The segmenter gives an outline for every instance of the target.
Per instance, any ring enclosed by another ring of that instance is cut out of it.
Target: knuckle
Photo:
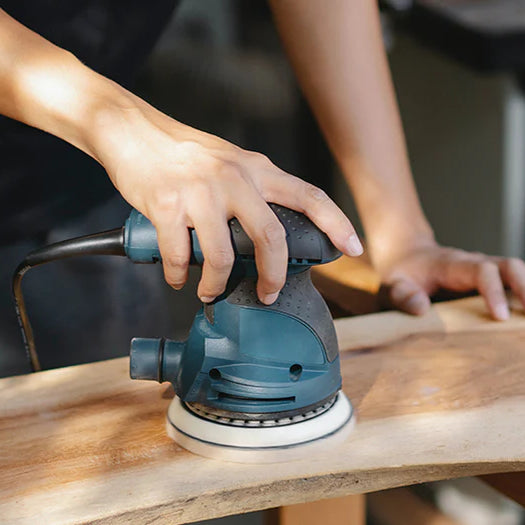
[[[280,291],[283,287],[285,283],[285,276],[276,274],[277,273],[273,273],[268,275],[261,275],[261,284],[267,293],[272,293]]]
[[[261,235],[260,240],[264,245],[269,246],[274,246],[285,241],[286,234],[284,228],[280,222],[276,219],[271,221],[264,225],[261,229]]]
[[[208,254],[206,261],[212,269],[219,270],[224,270],[229,269],[233,265],[234,259],[234,255],[232,250],[224,249],[216,249]]]
[[[499,275],[499,269],[497,265],[493,262],[489,261],[484,261],[477,266],[478,270],[478,274],[477,276],[479,284],[484,286],[484,287],[493,291],[497,291],[501,286]]]
[[[336,227],[337,231],[355,233],[355,231],[350,220],[345,216],[342,216],[342,217],[338,219],[336,223]]]
[[[188,266],[189,262],[189,256],[187,255],[174,253],[169,255],[164,259],[164,263],[168,266],[178,269],[184,269]]]
[[[493,273],[498,271],[498,267],[494,262],[490,261],[483,261],[480,265],[481,271],[488,274]]]
[[[506,260],[506,264],[508,268],[511,272],[515,272],[522,271],[525,267],[525,262],[518,258],[514,258],[514,257]]]
[[[216,171],[217,177],[224,183],[237,184],[243,180],[243,172],[240,166],[233,162],[229,162],[219,161]]]
[[[481,264],[484,260],[484,258],[479,258],[473,253],[468,252],[462,249],[458,249],[446,246],[442,248],[444,255],[449,259],[455,261],[460,261],[471,262]]]
[[[305,188],[305,192],[307,199],[317,205],[321,205],[326,203],[330,201],[330,199],[326,193],[326,192],[319,188],[311,184],[306,184]]]
[[[159,217],[164,217],[168,214],[173,214],[178,208],[180,204],[180,197],[177,192],[169,191],[171,192],[166,192],[157,196],[155,200],[154,209],[154,216]]]
[[[177,143],[174,149],[175,158],[185,163],[189,161],[193,161],[197,160],[202,161],[206,159],[208,155],[207,148],[202,144],[195,140],[188,139],[190,140],[183,140]]]
[[[474,251],[469,253],[464,250],[459,250],[460,253],[465,256],[468,255],[475,259],[482,260],[486,258],[485,254],[482,253],[478,251]]]
[[[207,200],[213,200],[216,193],[211,186],[210,181],[203,177],[200,177],[195,179],[192,183],[191,191],[193,195],[200,201]]]
[[[269,157],[264,154],[257,152],[251,152],[251,156],[253,160],[254,161],[261,167],[272,167],[273,165],[272,161],[269,158]]]

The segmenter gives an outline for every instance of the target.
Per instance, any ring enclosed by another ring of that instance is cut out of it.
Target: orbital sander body
[[[171,382],[176,395],[168,411],[167,432],[182,446],[200,454],[237,461],[279,461],[282,457],[293,458],[290,449],[303,448],[335,435],[347,435],[342,431],[352,419],[352,406],[341,391],[341,376],[337,340],[332,318],[324,301],[310,280],[310,267],[336,260],[340,254],[325,235],[303,214],[272,204],[272,208],[285,229],[288,248],[288,267],[286,283],[275,303],[267,307],[258,300],[256,290],[257,277],[253,243],[235,218],[229,223],[235,260],[225,292],[211,303],[203,305],[195,318],[187,340],[180,342],[163,338],[153,339],[136,338],[131,341],[130,372],[131,378]],[[161,260],[155,228],[146,217],[133,209],[123,229],[123,253],[135,263],[155,263]],[[192,251],[191,264],[202,265],[204,260],[196,232],[191,230]]]

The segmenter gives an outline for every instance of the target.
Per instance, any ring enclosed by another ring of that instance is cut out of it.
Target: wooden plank
[[[451,334],[465,332],[487,332],[491,334],[502,332],[512,332],[523,330],[525,320],[523,308],[517,300],[511,298],[510,302],[511,316],[509,320],[501,322],[494,321],[490,318],[483,300],[478,297],[434,304],[430,311],[425,316],[414,316],[394,311],[382,312],[371,315],[338,319],[336,325],[340,348],[353,349],[373,347],[387,344],[420,334]]]
[[[350,315],[360,315],[378,312],[385,309],[387,289],[381,285],[380,277],[371,266],[366,254],[357,258],[344,256],[328,264],[312,268],[312,279],[316,287],[321,293],[331,308],[334,317],[342,317]],[[440,291],[432,300],[436,301],[453,300],[472,296],[472,293],[463,294],[455,292]]]
[[[344,256],[331,263],[312,268],[312,279],[316,287],[328,302],[335,317],[341,317],[345,315],[362,315],[376,312],[380,310],[380,301],[378,295],[380,288],[380,278],[370,265],[366,254],[357,258],[351,258]]]
[[[286,506],[270,510],[265,513],[265,525],[365,525],[365,495],[353,495],[339,498],[335,498],[318,501]]]
[[[368,498],[370,514],[379,525],[460,525],[457,521],[445,515],[432,505],[424,501],[408,489],[401,488],[369,494]]]
[[[225,515],[374,491],[431,480],[525,469],[525,318],[515,312],[510,324],[487,321],[480,299],[474,298],[458,304],[441,305],[429,315],[430,319],[380,314],[336,322],[342,345],[343,387],[357,409],[358,425],[343,444],[300,460],[274,466],[230,464],[198,457],[178,448],[164,433],[164,416],[173,391],[167,385],[129,380],[127,358],[0,380],[0,515],[5,522],[15,525],[41,521],[55,525],[85,523],[185,523]],[[376,333],[388,333],[388,337],[378,338]]]
[[[380,286],[380,277],[373,269],[366,253],[360,257],[351,257],[343,256],[336,260],[328,264],[317,266],[313,268],[314,279],[318,288],[322,288],[318,283],[326,282],[328,286],[333,286],[334,294],[342,289],[346,291],[353,289],[359,290],[375,295],[378,293]]]
[[[436,304],[431,314],[422,318],[412,318],[391,312],[385,315],[389,322],[381,323],[381,331],[375,331],[365,320],[357,322],[354,327],[351,320],[348,325],[339,324],[339,336],[342,347],[351,346],[353,341],[360,341],[364,347],[381,344],[417,333],[434,332],[454,333],[463,329],[480,330],[510,330],[519,329],[523,308],[517,300],[510,298],[511,307],[518,315],[512,317],[510,323],[503,323],[496,325],[487,322],[488,318],[486,308],[482,301],[476,300],[457,301],[443,305]],[[313,281],[328,302],[334,317],[377,312],[381,309],[381,301],[379,297],[380,285],[380,278],[371,266],[366,254],[358,258],[351,258],[344,256],[330,264],[313,268]],[[484,481],[508,497],[525,506],[525,472],[519,473],[511,473],[482,476]]]

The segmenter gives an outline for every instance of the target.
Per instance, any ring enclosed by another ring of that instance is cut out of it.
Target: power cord
[[[125,256],[124,241],[124,227],[107,231],[57,242],[30,252],[18,266],[14,273],[12,280],[12,290],[18,322],[20,327],[27,356],[33,372],[40,371],[41,367],[35,345],[33,331],[28,316],[22,290],[22,280],[25,274],[32,268],[56,260],[85,255],[112,255]]]

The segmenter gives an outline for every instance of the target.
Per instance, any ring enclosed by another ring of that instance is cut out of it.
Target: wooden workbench
[[[518,310],[507,323],[490,322],[479,297],[436,305],[430,314],[420,319],[390,312],[337,320],[336,325],[340,342],[344,389],[358,411],[358,424],[344,444],[298,461],[273,465],[246,465],[221,462],[198,457],[181,449],[165,435],[164,416],[173,392],[168,384],[131,381],[128,376],[128,360],[124,358],[0,380],[0,522],[9,524],[146,523],[182,523],[226,515],[452,477],[525,469],[525,316]]]

